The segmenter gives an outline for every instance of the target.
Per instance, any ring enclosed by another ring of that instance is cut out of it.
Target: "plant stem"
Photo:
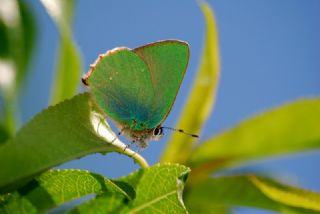
[[[124,154],[134,159],[135,162],[139,164],[142,168],[147,168],[150,166],[147,162],[141,155],[136,152],[132,150],[124,143],[123,143],[111,129],[108,123],[104,117],[103,114],[92,110],[90,118],[93,127],[96,132],[96,134],[104,139],[109,144],[107,148],[108,152],[110,152],[110,143],[114,149],[113,151],[123,154]]]
[[[148,162],[138,153],[132,150],[125,144],[117,138],[116,138],[112,144],[116,146],[119,150],[118,151],[119,153],[124,154],[131,158],[133,158],[135,162],[139,164],[141,167],[142,168],[148,168],[149,166]]]

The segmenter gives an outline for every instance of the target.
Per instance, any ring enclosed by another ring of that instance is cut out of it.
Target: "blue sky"
[[[219,32],[222,70],[215,109],[203,131],[200,139],[206,139],[219,132],[234,125],[244,119],[259,112],[302,97],[320,96],[320,39],[319,13],[320,1],[314,0],[263,0],[259,1],[249,0],[238,1],[234,0],[225,1],[211,0],[209,3],[215,11]],[[90,1],[78,0],[74,20],[74,36],[84,59],[83,74],[89,68],[89,64],[93,62],[99,54],[118,46],[126,46],[132,48],[158,40],[169,39],[179,39],[187,41],[192,49],[189,67],[174,106],[164,125],[173,127],[185,102],[198,66],[204,37],[204,19],[195,1],[170,0],[154,1],[142,0],[138,1],[120,0],[105,1],[101,0]],[[40,28],[36,50],[30,69],[32,74],[28,80],[21,103],[21,115],[23,123],[29,120],[37,113],[47,106],[49,97],[58,40],[58,32],[38,0],[26,0],[34,10]],[[239,168],[234,170],[272,172],[284,180],[320,192],[319,173],[320,152],[313,152],[276,159],[271,159]],[[121,155],[111,154],[106,156],[94,155],[65,164],[64,168],[79,168],[91,170],[112,177],[124,175],[138,168],[130,159]],[[168,138],[162,140],[153,143],[141,154],[152,164],[157,162]],[[249,213],[249,210],[236,209],[236,213]]]

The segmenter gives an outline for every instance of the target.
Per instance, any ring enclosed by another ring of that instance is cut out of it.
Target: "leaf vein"
[[[140,204],[142,205],[136,207],[129,212],[128,213],[128,214],[132,214],[136,213],[141,210],[149,206],[151,207],[154,203],[156,203],[161,200],[167,197],[176,193],[176,190],[169,192],[168,193],[156,198],[155,198],[147,203],[143,204]]]

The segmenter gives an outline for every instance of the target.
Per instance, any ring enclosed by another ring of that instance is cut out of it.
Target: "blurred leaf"
[[[5,142],[9,137],[9,134],[7,130],[1,125],[0,126],[0,147],[1,145],[1,144]]]
[[[190,165],[196,167],[193,176],[201,172],[208,173],[218,168],[224,167],[228,165],[240,164],[248,160],[259,159],[277,155],[280,155],[320,148],[320,134],[319,130],[320,112],[320,99],[302,99],[273,109],[246,120],[242,122],[235,127],[222,133],[198,146],[194,151],[191,157]]]
[[[19,60],[19,62],[17,62],[19,73],[17,77],[17,87],[20,88],[22,83],[25,79],[28,73],[27,71],[28,71],[27,67],[30,61],[35,45],[37,28],[36,29],[36,24],[35,19],[33,15],[33,11],[21,0],[19,0],[19,6],[21,18],[21,31],[22,29],[21,38],[21,46],[17,46],[15,43],[17,51],[16,49],[16,51],[19,56],[17,60]]]
[[[233,206],[238,205],[242,206],[257,207],[265,209],[274,210],[278,210],[278,204],[260,192],[260,191],[250,180],[247,176],[237,176],[233,177],[208,178],[200,183],[193,186],[186,192],[185,198],[185,202],[187,207],[190,211],[199,209],[203,209],[207,207],[218,206]]]
[[[190,212],[214,206],[244,206],[260,208],[280,212],[285,210],[298,213],[318,213],[320,202],[319,204],[320,194],[318,193],[314,193],[293,187],[285,186],[270,180],[263,179],[256,176],[233,176],[229,177],[209,178],[194,186],[187,191],[185,203]]]
[[[53,1],[49,0],[41,0],[48,13],[54,21],[59,29],[61,42],[59,48],[58,59],[56,67],[56,78],[52,88],[52,98],[51,103],[55,104],[65,99],[70,98],[75,95],[77,91],[80,78],[81,70],[81,58],[76,46],[72,38],[71,25],[73,14],[75,2],[74,0],[57,0]]]
[[[16,131],[16,124],[17,120],[16,116],[17,110],[17,104],[16,106],[17,97],[10,93],[3,96],[3,110],[0,114],[0,115],[3,114],[3,129],[7,134],[8,135],[7,138],[9,138],[13,136]],[[3,62],[0,62],[0,68],[3,64]]]
[[[176,126],[178,128],[194,134],[199,134],[203,126],[211,113],[215,99],[220,70],[219,54],[217,29],[213,13],[208,4],[203,2],[200,5],[206,21],[206,37],[200,67],[189,98],[181,115],[180,120]],[[193,145],[195,139],[190,136],[175,132],[172,137],[163,155],[161,162],[176,162],[183,163],[187,160]]]
[[[23,80],[24,80],[27,73],[27,66],[30,60],[31,54],[34,47],[36,32],[35,20],[32,13],[30,9],[25,3],[21,1],[11,0],[13,1],[3,1],[3,6],[7,10],[0,10],[0,42],[1,40],[0,49],[0,58],[13,61],[15,70],[15,82],[14,87],[20,88]]]
[[[126,203],[119,207],[119,201],[117,201],[115,205],[112,205],[112,200],[120,200],[121,198],[108,195],[102,196],[84,203],[72,210],[71,213],[126,213],[130,214],[137,213],[187,213],[182,200],[182,191],[187,177],[190,170],[187,167],[175,164],[167,164],[159,165],[160,164],[144,169],[142,169],[118,180],[117,186],[121,184],[118,182],[124,182],[134,188],[136,195],[135,199]],[[107,207],[101,207],[104,202]],[[110,207],[108,209],[108,203],[110,203]]]
[[[10,54],[10,50],[9,45],[10,45],[9,40],[9,36],[7,32],[9,30],[3,20],[4,19],[0,17],[0,42],[1,40],[0,47],[0,58],[8,58]]]
[[[80,54],[78,53],[74,44],[69,41],[71,40],[62,37],[61,42],[60,49],[58,58],[57,73],[56,81],[53,87],[52,103],[56,103],[68,98],[70,98],[75,95],[78,89],[78,85],[80,81],[81,65]]]
[[[255,176],[250,176],[251,182],[255,184],[260,190],[264,194],[268,197],[280,203],[290,206],[319,211],[320,211],[320,193],[313,192],[298,188],[285,185],[269,180],[259,178]]]
[[[30,9],[21,1],[11,0],[13,1],[1,1],[2,9],[0,9],[0,88],[3,101],[3,105],[4,111],[2,112],[4,116],[3,120],[7,130],[10,135],[15,134],[16,118],[16,101],[23,82],[28,72],[27,66],[30,60],[32,51],[34,46],[36,29],[34,18]]]
[[[11,213],[8,211],[17,212],[15,211],[24,209],[25,213],[42,213],[71,200],[76,199],[91,194],[109,193],[110,197],[114,196],[122,199],[122,200],[126,199],[130,200],[134,199],[129,195],[114,182],[100,175],[83,170],[74,170],[50,170],[44,173],[13,194],[2,197],[4,198],[0,202],[0,213]]]
[[[186,206],[189,213],[196,213],[215,214],[226,214],[233,213],[229,210],[232,210],[226,206],[218,205],[211,202],[210,197],[210,196],[206,198],[205,199],[205,200],[200,203],[198,202],[200,201],[193,202],[195,201],[187,202],[186,201]]]
[[[55,106],[50,107],[37,115],[19,131],[15,137],[4,144],[0,145],[0,192],[4,192],[19,187],[36,175],[52,167],[73,159],[79,158],[92,153],[100,152],[104,153],[112,151],[123,152],[125,145],[116,138],[114,133],[110,129],[102,113],[86,92],[73,98],[65,101]],[[140,155],[135,154],[133,159]],[[135,152],[131,151],[131,155]],[[130,151],[127,148],[126,152]]]

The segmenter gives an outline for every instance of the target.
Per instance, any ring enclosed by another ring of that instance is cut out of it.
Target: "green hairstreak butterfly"
[[[120,131],[122,133],[133,142],[136,142],[138,146],[143,148],[147,146],[150,140],[157,140],[163,136],[163,130],[161,125],[168,115],[174,102],[188,65],[189,55],[189,46],[186,42],[175,40],[164,40],[145,45],[134,49],[123,47],[113,49],[99,56],[88,72],[82,79],[83,83],[89,87],[94,99],[106,114],[109,117],[117,124]]]

